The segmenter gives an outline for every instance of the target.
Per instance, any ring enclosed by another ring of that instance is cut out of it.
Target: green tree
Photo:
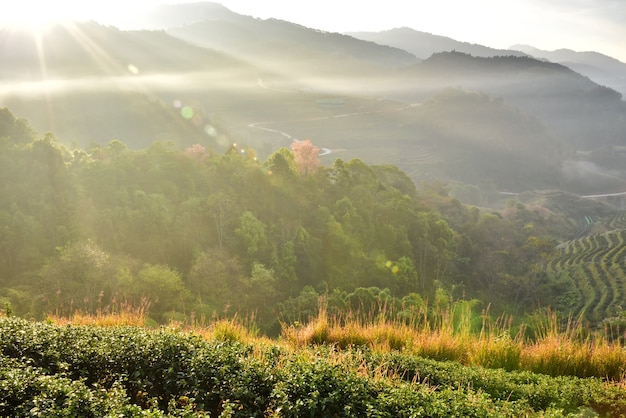
[[[240,253],[245,256],[251,266],[256,260],[261,262],[269,260],[270,249],[270,245],[267,234],[267,228],[265,224],[257,218],[249,211],[245,211],[240,218],[239,226],[235,231],[240,240]]]
[[[293,152],[287,148],[283,147],[269,156],[264,165],[272,176],[275,176],[282,179],[294,179],[298,172],[298,167],[295,160]]]
[[[187,286],[197,303],[196,310],[209,315],[215,312],[220,313],[232,313],[235,309],[234,305],[240,300],[240,293],[241,283],[244,277],[244,268],[238,258],[230,254],[224,249],[211,249],[200,253],[196,258],[192,266],[187,283]]]
[[[66,245],[59,249],[56,257],[50,259],[43,267],[40,274],[41,278],[41,294],[48,303],[40,308],[42,313],[55,311],[65,314],[71,313],[75,310],[81,310],[88,313],[93,313],[109,304],[118,287],[116,281],[112,279],[116,276],[117,264],[109,254],[104,251],[94,242],[88,240]]]
[[[155,265],[145,264],[137,274],[131,285],[130,290],[131,294],[135,300],[139,301],[145,297],[150,303],[150,315],[158,320],[162,320],[167,312],[185,312],[185,303],[189,296],[189,292],[185,287],[181,275],[166,265]]]

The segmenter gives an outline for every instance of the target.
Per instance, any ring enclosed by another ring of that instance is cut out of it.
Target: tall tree
[[[319,157],[320,148],[314,145],[309,139],[301,141],[292,141],[291,148],[294,154],[294,158],[300,175],[306,178],[310,174],[318,170],[321,164]]]

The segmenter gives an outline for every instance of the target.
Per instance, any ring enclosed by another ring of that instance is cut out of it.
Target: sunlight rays
[[[43,43],[43,27],[35,27],[32,33],[35,43],[36,52],[39,65],[39,69],[41,80],[48,81],[48,74]],[[55,127],[55,120],[53,111],[51,95],[46,83],[44,83],[43,93],[48,124],[53,130]]]

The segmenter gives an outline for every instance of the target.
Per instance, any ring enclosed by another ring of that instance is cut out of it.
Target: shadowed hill
[[[437,54],[405,71],[403,79],[405,100],[420,100],[447,86],[458,86],[484,92],[493,97],[499,97],[535,116],[575,148],[591,149],[604,145],[623,145],[626,128],[626,106],[618,92],[600,85],[564,66],[527,57],[505,57],[483,58],[455,52]]]
[[[162,31],[125,31],[92,23],[74,23],[52,27],[38,40],[28,31],[0,30],[0,105],[9,107],[17,114],[30,120],[39,131],[51,131],[67,144],[74,143],[85,147],[94,142],[102,144],[114,139],[121,139],[132,147],[144,147],[157,140],[170,141],[182,146],[198,143],[215,146],[215,138],[206,134],[206,127],[215,127],[205,109],[194,102],[193,114],[182,117],[181,108],[190,103],[185,92],[203,90],[237,90],[244,86],[256,86],[259,71],[225,54],[194,46],[168,35]],[[178,106],[165,98],[178,98]]]

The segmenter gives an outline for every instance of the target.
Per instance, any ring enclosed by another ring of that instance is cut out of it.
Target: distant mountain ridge
[[[312,74],[343,72],[347,70],[365,73],[376,72],[381,69],[398,69],[420,61],[411,53],[399,48],[362,40],[343,34],[320,31],[289,22],[275,19],[262,20],[244,16],[222,19],[217,16],[187,26],[170,28],[167,33],[193,44],[229,53],[238,58],[247,60],[257,66],[271,65],[271,71],[290,73],[289,67]]]
[[[620,92],[599,85],[586,77],[561,64],[543,61],[527,56],[515,56],[484,58],[458,52],[441,52],[405,71],[405,99],[411,100],[430,95],[435,91],[448,87],[462,86],[467,89],[483,92],[493,97],[499,97],[512,104],[541,119],[544,123],[577,148],[589,150],[597,147],[618,145],[624,139],[618,132],[626,132],[626,103],[622,102]],[[578,124],[579,120],[585,120],[585,124]]]
[[[349,32],[348,34],[357,38],[403,49],[413,54],[419,58],[425,59],[436,53],[453,51],[465,53],[477,57],[514,56],[530,56],[540,59],[544,59],[567,66],[577,72],[588,77],[602,85],[612,88],[626,96],[626,64],[614,58],[595,52],[578,52],[566,49],[562,49],[554,51],[545,51],[526,45],[513,45],[508,49],[496,49],[481,45],[458,41],[451,38],[418,31],[407,27],[378,32]]]
[[[91,22],[53,26],[49,29],[38,45],[36,40],[28,30],[18,31],[0,28],[0,78],[16,79],[64,78],[91,76],[114,76],[133,75],[128,66],[133,66],[140,73],[166,73],[199,71],[206,68],[214,70],[218,67],[227,68],[231,71],[235,68],[244,68],[246,65],[227,54],[195,46],[160,31],[125,31]]]
[[[356,38],[375,42],[379,44],[388,45],[403,49],[413,54],[418,58],[425,59],[438,52],[449,51],[456,51],[465,53],[480,57],[507,56],[509,55],[518,56],[523,56],[528,54],[512,49],[503,50],[466,42],[461,42],[448,37],[436,35],[430,33],[418,31],[407,27],[402,27],[379,32],[347,32],[346,34]]]
[[[514,45],[510,48],[520,50],[534,57],[547,60],[565,65],[599,83],[613,88],[621,93],[623,97],[626,97],[626,63],[620,61],[616,59],[594,51],[579,52],[568,49],[560,49],[552,51],[543,50],[527,45]]]
[[[133,17],[133,23],[129,25],[134,29],[166,30],[173,28],[186,26],[209,20],[223,20],[237,22],[247,21],[250,17],[237,14],[219,3],[209,2],[195,2],[191,3],[167,4],[161,4],[147,9],[145,13]]]

